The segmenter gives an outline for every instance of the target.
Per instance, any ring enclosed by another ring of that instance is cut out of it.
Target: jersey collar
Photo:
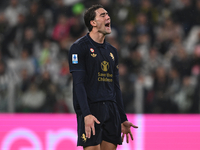
[[[104,42],[102,44],[100,43],[95,42],[89,35],[89,33],[87,33],[87,36],[88,38],[92,43],[95,47],[100,47],[105,48],[106,44],[105,39]]]

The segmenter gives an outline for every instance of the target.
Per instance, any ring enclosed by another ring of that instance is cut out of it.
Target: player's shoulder
[[[75,53],[78,54],[85,54],[86,50],[87,50],[87,46],[88,42],[87,43],[88,40],[86,36],[84,36],[78,39],[70,46],[69,53],[70,55]]]
[[[77,49],[81,48],[82,49],[86,47],[88,42],[88,40],[87,36],[84,36],[78,39],[71,45],[70,50]]]

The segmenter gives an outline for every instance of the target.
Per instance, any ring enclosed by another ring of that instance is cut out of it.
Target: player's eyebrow
[[[107,12],[103,12],[105,13],[101,13],[100,16],[103,16],[109,13]]]

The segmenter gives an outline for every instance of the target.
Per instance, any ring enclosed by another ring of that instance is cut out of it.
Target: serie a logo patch
[[[72,54],[72,64],[78,64],[78,55],[76,54]]]

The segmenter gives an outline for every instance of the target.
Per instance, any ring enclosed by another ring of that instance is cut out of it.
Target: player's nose
[[[106,18],[107,20],[111,18],[110,17],[107,13]]]

